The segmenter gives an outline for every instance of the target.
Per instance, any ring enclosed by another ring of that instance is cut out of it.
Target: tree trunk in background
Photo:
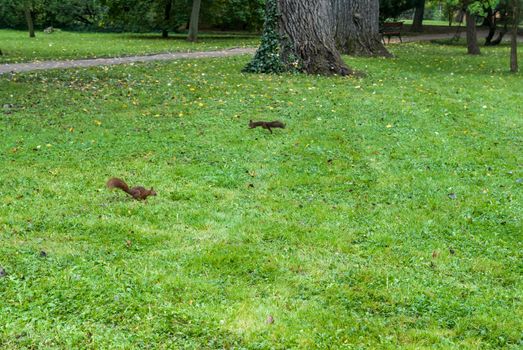
[[[198,28],[199,16],[200,10],[201,0],[193,0],[193,3],[191,15],[190,22],[189,26],[188,41],[194,42],[197,40]]]
[[[460,9],[457,14],[455,20],[456,22],[461,23],[463,20],[465,16],[465,11],[462,9]]]
[[[485,39],[485,46],[487,46],[491,45],[491,42],[495,34],[497,28],[496,24],[496,20],[495,13],[490,6],[486,11],[483,22],[482,26],[487,26],[489,29],[488,35]]]
[[[475,55],[476,55],[480,54],[480,50],[477,39],[476,25],[475,20],[475,16],[472,14],[467,10],[465,16],[466,16],[467,40],[467,44],[468,54]]]
[[[514,73],[518,72],[517,48],[518,44],[517,43],[517,36],[519,20],[519,8],[518,4],[519,0],[513,0],[512,12],[513,10],[513,20],[511,36],[510,64],[510,71]]]
[[[29,6],[26,6],[24,10],[29,33],[30,38],[35,37],[34,25],[33,20],[33,15],[31,10]]]
[[[349,75],[354,73],[343,61],[335,45],[334,34],[335,20],[331,0],[279,0],[279,31],[281,39],[281,58],[286,62],[297,61],[297,65],[306,73],[328,75],[334,74]]]
[[[172,0],[166,0],[164,18],[164,28],[162,31],[162,37],[164,38],[168,38],[168,29],[170,17],[170,15],[172,7]]]
[[[413,23],[411,27],[411,31],[416,32],[421,32],[423,29],[423,23],[425,4],[425,0],[418,0],[418,3],[415,9],[415,15],[414,13]]]
[[[335,18],[335,42],[337,47],[341,53],[358,56],[378,56],[391,57],[391,55],[384,46],[381,41],[381,37],[379,33],[379,0],[332,0],[332,4]]]

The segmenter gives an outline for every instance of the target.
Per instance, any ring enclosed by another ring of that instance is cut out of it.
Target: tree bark
[[[425,0],[418,0],[417,7],[416,5],[413,21],[413,23],[411,27],[411,31],[414,32],[422,32],[423,28],[423,23],[425,4]]]
[[[191,15],[190,22],[189,26],[188,41],[194,42],[197,40],[198,28],[199,16],[200,10],[201,0],[193,0],[193,3]]]
[[[331,0],[266,0],[266,7],[263,32],[260,45],[253,58],[242,71],[256,73],[280,73],[286,71],[302,72],[312,74],[331,75],[335,74],[342,75],[360,74],[347,67],[336,48],[334,37],[334,14]]]
[[[299,67],[306,73],[328,75],[336,74],[346,76],[354,73],[343,61],[336,47],[334,39],[334,16],[331,0],[279,0],[279,25],[281,41],[281,56],[284,62],[290,63],[294,60]]]
[[[378,56],[389,57],[393,56],[387,50],[382,43],[379,31],[379,0],[332,0],[332,4],[335,18],[335,42],[337,47],[341,53],[358,56]]]
[[[493,11],[493,9],[489,7],[486,11],[486,12],[482,26],[487,26],[489,29],[488,35],[485,39],[485,46],[490,46],[493,38],[495,34],[497,28],[496,21],[496,13],[498,12]]]
[[[165,6],[164,19],[164,29],[162,29],[162,37],[164,38],[168,38],[168,33],[170,16],[172,7],[172,0],[166,0]]]
[[[468,54],[475,55],[479,55],[481,52],[478,44],[477,35],[476,29],[475,16],[467,10],[465,15],[466,19],[467,44]]]
[[[29,34],[29,35],[31,38],[35,37],[34,25],[33,18],[33,14],[29,6],[26,6],[24,9],[26,21],[27,23]]]
[[[514,73],[518,72],[517,47],[518,46],[517,41],[517,36],[519,20],[519,8],[518,4],[519,0],[513,0],[513,21],[511,35],[511,39],[510,62],[510,71]]]

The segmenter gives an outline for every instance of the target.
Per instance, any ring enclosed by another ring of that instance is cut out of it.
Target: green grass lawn
[[[425,19],[424,21],[423,19],[423,25],[432,26],[447,26],[448,28],[449,24],[448,21],[442,20],[429,20]],[[413,21],[412,19],[406,19],[404,20],[400,20],[403,21],[405,25],[406,24],[411,25]],[[459,24],[459,22],[452,21],[452,26],[458,26]]]
[[[484,48],[482,57],[466,57],[464,48],[425,44],[392,46],[396,59],[347,59],[351,66],[368,73],[365,79],[240,74],[249,57],[167,62],[139,65],[19,74],[0,78],[0,108],[0,129],[2,133],[0,155],[0,264],[8,275],[0,278],[0,348],[183,349],[315,349],[378,349],[521,348],[523,344],[523,179],[523,78],[507,73],[508,48]],[[114,175],[131,183],[154,187],[159,195],[144,203],[132,201],[121,192],[109,192],[103,184]],[[273,132],[247,128],[248,119],[284,120],[288,128]]]
[[[256,47],[259,43],[259,37],[255,35],[245,34],[201,34],[197,43],[188,42],[185,35],[178,34],[172,35],[167,39],[163,39],[159,34],[82,33],[61,31],[48,34],[41,32],[36,32],[36,38],[29,38],[27,32],[11,30],[0,29],[0,48],[4,54],[0,58],[0,63],[9,63],[56,59],[70,59],[138,55],[150,54],[166,52],[195,51],[205,51],[236,47]]]

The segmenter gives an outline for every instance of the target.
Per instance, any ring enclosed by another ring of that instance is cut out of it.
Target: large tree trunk
[[[335,17],[335,42],[337,47],[341,53],[358,56],[379,56],[390,57],[391,55],[384,46],[381,41],[381,37],[379,33],[379,0],[332,0],[332,4]]]
[[[162,37],[164,38],[168,38],[168,32],[171,12],[172,6],[172,0],[166,0],[165,6],[164,17],[164,28],[162,31]]]
[[[188,40],[194,43],[197,39],[198,29],[199,16],[200,10],[201,0],[193,0],[193,3],[191,15],[189,27]]]
[[[27,23],[29,34],[29,35],[31,38],[35,37],[34,25],[33,20],[33,14],[29,6],[26,6],[24,9],[26,21]]]
[[[480,49],[478,44],[477,35],[476,29],[475,16],[469,12],[469,10],[466,11],[467,44],[468,54],[475,55],[481,54],[480,53]]]
[[[519,20],[519,8],[518,4],[519,0],[513,0],[513,21],[511,35],[511,39],[510,62],[510,71],[514,73],[518,72],[517,47],[518,46],[517,41],[517,36]]]
[[[334,40],[334,14],[330,0],[279,0],[279,10],[280,14],[279,23],[281,42],[281,56],[286,63],[297,59],[296,63],[305,73],[328,75],[332,74],[347,75],[354,73],[345,64],[336,48]]]
[[[331,75],[336,74],[343,75],[358,74],[346,66],[336,48],[334,40],[334,15],[331,0],[266,0],[266,9],[263,33],[260,45],[252,61],[243,70],[247,72],[260,73],[280,73],[284,71],[298,71],[313,74]]]
[[[423,21],[425,5],[425,0],[418,0],[417,7],[416,5],[413,21],[413,23],[411,27],[411,31],[416,32],[421,32],[423,29]]]

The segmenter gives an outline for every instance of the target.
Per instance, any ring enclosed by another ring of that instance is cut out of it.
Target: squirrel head
[[[252,120],[249,120],[249,128],[253,128],[254,127],[253,122]]]
[[[157,194],[153,188],[151,187],[149,191],[149,195],[152,196],[157,196]]]

